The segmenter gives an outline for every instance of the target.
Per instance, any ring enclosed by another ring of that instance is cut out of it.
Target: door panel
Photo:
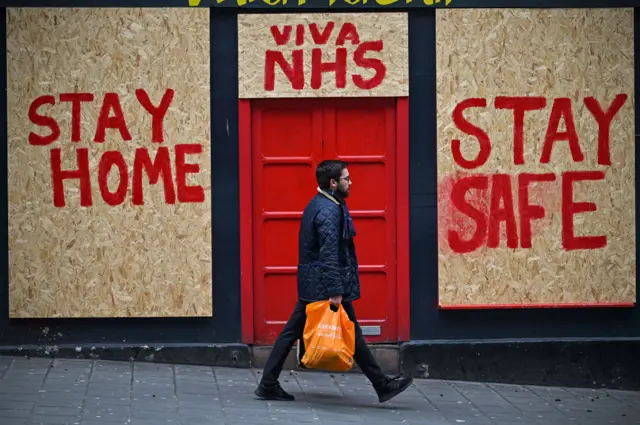
[[[336,150],[330,154],[346,157],[361,157],[365,155],[373,155],[382,156],[386,155],[388,147],[386,128],[386,116],[390,107],[393,114],[394,99],[356,99],[352,102],[347,101],[343,104],[336,103],[334,108],[328,107],[326,111],[335,115],[331,118],[334,122],[335,140],[336,144],[332,148]]]
[[[293,309],[297,298],[296,272],[297,262],[297,239],[298,225],[303,209],[315,190],[315,168],[322,152],[322,115],[317,103],[312,100],[292,101],[279,99],[254,102],[252,109],[253,202],[254,314],[255,343],[260,344],[273,343]]]
[[[360,268],[361,288],[361,298],[355,304],[359,322],[364,327],[380,327],[379,333],[366,337],[371,343],[397,340],[396,315],[396,289],[395,162],[395,99],[349,99],[325,106],[323,115],[324,153],[327,158],[336,157],[347,161],[352,183],[351,193],[347,202],[356,227],[357,235],[355,239]]]
[[[380,335],[366,337],[371,342],[393,341],[397,339],[396,319],[395,160],[395,99],[272,99],[252,102],[252,153],[253,159],[254,325],[256,344],[272,344],[292,311],[297,298],[296,275],[299,219],[306,204],[316,192],[315,168],[322,159],[338,158],[348,161],[353,184],[348,203],[358,234],[355,238],[360,266],[362,297],[356,304],[358,318],[362,326],[381,326]]]
[[[316,185],[314,170],[311,158],[301,156],[299,157],[264,157],[262,168],[262,209],[267,215],[274,212],[302,212],[308,200],[302,196],[297,195],[307,192]]]
[[[262,328],[266,331],[271,333],[264,334],[260,333],[256,334],[263,344],[272,344],[280,331],[290,316],[297,301],[297,290],[296,275],[289,273],[265,273],[263,283],[265,292],[273,294],[264,304],[264,316],[263,321],[267,324]]]
[[[366,159],[350,156],[348,159],[343,156],[341,157],[349,163],[349,170],[353,180],[352,190],[347,202],[350,211],[384,211],[387,207],[389,194],[385,181],[388,172],[386,164],[380,158],[372,159]]]

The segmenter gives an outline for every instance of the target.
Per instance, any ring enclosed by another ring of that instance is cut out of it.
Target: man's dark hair
[[[316,178],[318,185],[321,189],[326,190],[330,188],[330,180],[333,179],[338,181],[341,176],[342,172],[348,165],[346,162],[338,160],[324,160],[317,165],[316,172]]]

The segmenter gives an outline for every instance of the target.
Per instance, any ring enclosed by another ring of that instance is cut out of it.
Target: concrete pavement
[[[640,424],[640,392],[541,387],[426,380],[416,380],[410,389],[388,403],[379,404],[366,378],[358,374],[333,374],[313,372],[284,372],[280,380],[284,388],[296,396],[295,402],[269,402],[257,400],[252,393],[260,376],[260,370],[141,363],[35,358],[0,357],[0,425],[63,424],[94,425],[192,425],[273,424],[278,423],[337,425],[363,424],[496,425],[516,424],[567,425]]]

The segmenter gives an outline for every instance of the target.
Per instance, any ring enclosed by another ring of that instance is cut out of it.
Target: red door
[[[315,166],[324,159],[338,158],[348,162],[353,185],[348,203],[357,230],[356,245],[360,266],[362,297],[355,304],[358,319],[369,342],[397,341],[396,228],[395,99],[278,99],[252,102],[253,219],[254,337],[256,344],[272,344],[293,310],[297,297],[296,276],[298,231],[299,221],[306,203],[316,194]]]

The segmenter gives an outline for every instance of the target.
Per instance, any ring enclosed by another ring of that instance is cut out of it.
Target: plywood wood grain
[[[10,315],[14,318],[53,317],[133,317],[210,316],[212,312],[212,274],[210,184],[210,76],[209,13],[207,9],[68,8],[62,9],[35,8],[7,10],[9,246],[10,250]]]
[[[581,304],[626,303],[636,301],[636,261],[634,131],[634,40],[633,9],[437,9],[437,41],[439,296],[441,306]]]
[[[242,14],[238,16],[239,98],[334,97],[395,97],[408,95],[408,17],[406,13],[362,13],[306,14]]]

